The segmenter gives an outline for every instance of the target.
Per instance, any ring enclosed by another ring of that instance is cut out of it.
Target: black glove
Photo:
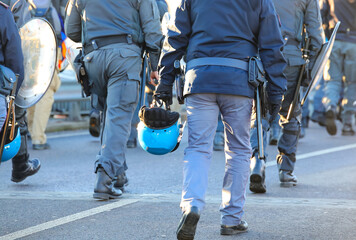
[[[269,115],[270,113],[269,123],[270,123],[277,117],[280,110],[281,104],[276,104],[270,103],[269,106]]]
[[[156,92],[155,90],[154,96],[163,101],[167,104],[170,105],[172,105],[172,85],[168,85],[162,84],[161,81],[157,87],[156,88]]]

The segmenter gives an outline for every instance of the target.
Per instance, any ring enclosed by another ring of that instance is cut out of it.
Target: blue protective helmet
[[[144,106],[140,110],[139,115],[141,120],[137,127],[138,133],[138,140],[142,148],[146,151],[152,154],[157,155],[162,155],[171,152],[177,148],[179,144],[180,140],[180,129],[181,125],[177,123],[179,118],[179,113],[166,110],[159,108],[148,108]]]
[[[167,128],[161,129],[153,129],[148,127],[141,121],[138,126],[138,140],[142,148],[146,151],[152,154],[157,155],[162,155],[171,152],[176,146],[178,142],[179,133],[179,129],[178,122],[171,126]]]
[[[9,160],[16,156],[19,150],[21,145],[21,141],[20,130],[18,126],[16,126],[15,131],[15,135],[14,139],[10,142],[9,140],[5,143],[3,153],[1,158],[1,162],[4,162]]]

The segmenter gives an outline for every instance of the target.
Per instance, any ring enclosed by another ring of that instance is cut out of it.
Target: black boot
[[[114,188],[112,179],[110,178],[102,167],[98,167],[96,173],[96,180],[93,197],[97,199],[105,200],[114,199],[118,198],[121,194],[122,196],[122,191],[120,189],[116,189]]]
[[[286,187],[295,186],[297,185],[297,178],[293,173],[292,171],[288,171],[280,170],[279,173],[280,184],[282,187]]]
[[[177,239],[180,240],[193,240],[195,235],[197,224],[199,220],[200,216],[198,207],[193,206],[189,211],[184,212],[182,216],[176,233],[177,233]]]
[[[261,159],[258,158],[258,154],[256,152],[253,157],[251,159],[251,166],[250,185],[250,191],[257,193],[264,193],[266,192],[265,175],[265,160]]]
[[[29,158],[29,154],[25,154],[20,156],[15,156],[12,160],[12,164],[13,168],[12,171],[12,176],[11,180],[14,182],[20,182],[27,178],[29,176],[31,176],[38,172],[41,166],[40,162],[38,159],[34,159],[30,160]]]
[[[119,189],[123,192],[124,191],[124,187],[128,186],[128,179],[125,173],[122,174],[117,176],[117,178],[114,182],[114,187]]]
[[[331,135],[336,135],[337,131],[336,122],[336,108],[333,106],[329,106],[325,114],[326,118],[326,123],[325,121],[327,132]]]
[[[345,136],[353,136],[355,133],[352,127],[352,124],[350,123],[345,123],[343,126],[342,131],[342,135]]]

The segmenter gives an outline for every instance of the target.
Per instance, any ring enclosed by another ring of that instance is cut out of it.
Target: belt
[[[87,44],[85,44],[84,49],[85,56],[87,54],[88,54],[93,51],[101,48],[102,47],[112,44],[119,43],[126,43],[131,44],[133,43],[132,36],[130,35],[114,35],[116,36],[111,36],[98,38],[91,41],[91,43]]]
[[[189,70],[195,67],[202,66],[212,65],[213,66],[224,66],[238,68],[243,70],[248,71],[248,62],[243,61],[238,59],[227,58],[217,57],[205,57],[203,58],[198,58],[188,61],[187,66],[187,70]]]

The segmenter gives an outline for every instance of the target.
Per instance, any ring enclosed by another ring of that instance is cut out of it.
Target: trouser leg
[[[224,123],[226,139],[225,142],[225,156],[226,160],[225,165],[225,172],[222,193],[222,203],[220,208],[221,216],[221,224],[226,225],[235,225],[239,224],[244,213],[243,209],[245,201],[245,197],[246,187],[249,175],[250,160],[251,152],[252,154],[250,143],[250,123],[252,108],[252,102],[253,100],[246,97],[226,95],[218,95],[218,102],[222,115],[222,119]]]
[[[6,120],[7,110],[7,104],[5,98],[5,96],[4,95],[0,95],[0,130],[1,130]]]
[[[331,53],[329,61],[329,67],[328,74],[325,75],[325,96],[323,100],[324,105],[327,110],[332,107],[336,107],[339,101],[341,88],[342,88],[342,82],[343,72],[344,58],[342,54],[342,42],[336,40],[334,46],[333,50]]]
[[[185,151],[183,166],[183,186],[181,203],[180,205],[183,212],[190,209],[192,206],[196,206],[200,210],[202,210],[205,204],[205,195],[208,183],[208,172],[211,160],[213,148],[213,140],[216,130],[219,111],[219,108],[216,101],[216,94],[191,94],[186,99],[188,131],[188,146]]]
[[[127,168],[125,155],[126,145],[130,133],[131,121],[138,99],[138,92],[139,82],[130,80],[116,80],[113,82],[109,83],[106,103],[106,107],[104,111],[102,134],[102,146],[96,161],[96,169],[100,163],[107,173],[112,179],[119,175],[123,174]]]
[[[45,144],[47,140],[45,132],[49,118],[51,113],[52,107],[54,100],[54,94],[59,87],[60,81],[56,70],[51,83],[51,84],[46,92],[39,102],[29,109],[29,116],[30,121],[28,121],[30,134],[31,134],[32,144]]]
[[[289,171],[293,171],[296,159],[296,154],[297,146],[300,130],[301,110],[300,99],[298,99],[295,109],[291,116],[290,120],[285,119],[288,113],[290,103],[292,102],[297,83],[297,79],[299,75],[300,69],[299,65],[294,67],[286,67],[285,74],[287,78],[287,91],[286,91],[280,112],[281,119],[280,120],[280,124],[282,128],[282,134],[279,140],[278,145],[278,149],[279,153],[277,156],[277,161],[279,170]]]

